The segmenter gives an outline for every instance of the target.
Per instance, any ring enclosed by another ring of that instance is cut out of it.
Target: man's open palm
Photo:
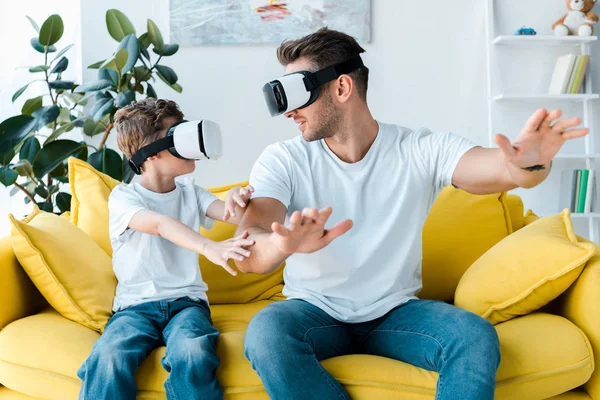
[[[332,212],[332,208],[328,207],[319,211],[316,209],[305,209],[301,212],[295,211],[290,218],[289,224],[284,226],[276,222],[272,223],[272,228],[277,246],[283,252],[288,254],[297,253],[312,253],[328,245],[331,241],[345,233],[352,228],[353,224],[352,220],[345,220],[337,224],[329,230],[325,230],[325,225]]]

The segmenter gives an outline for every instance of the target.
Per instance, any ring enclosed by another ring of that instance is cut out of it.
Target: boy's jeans
[[[412,300],[392,310],[382,317],[372,321],[353,324],[343,323],[333,318],[317,307],[302,300],[286,300],[270,304],[255,316],[248,327],[245,341],[246,355],[261,378],[272,400],[350,399],[343,386],[322,367],[319,361],[336,356],[359,353],[376,355],[400,360],[425,369],[439,372],[436,400],[493,400],[496,373],[500,360],[499,344],[495,329],[488,321],[474,314],[442,302],[423,300]],[[385,376],[390,372],[380,371]]]
[[[165,387],[168,399],[222,399],[223,395],[216,378],[216,372],[219,362],[215,349],[219,333],[213,326],[208,305],[203,301],[195,301],[186,297],[172,301],[159,301],[140,304],[115,313],[106,326],[104,333],[95,344],[90,355],[78,371],[79,378],[83,381],[79,398],[83,400],[100,399],[135,399],[137,390],[134,376],[138,367],[155,348],[166,344],[166,354],[162,361],[163,366],[170,374],[165,383]]]

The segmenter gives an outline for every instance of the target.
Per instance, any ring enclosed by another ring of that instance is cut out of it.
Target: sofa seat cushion
[[[497,399],[540,399],[555,396],[577,387],[588,380],[593,370],[590,343],[577,327],[562,317],[540,313],[514,319],[496,326],[501,344],[502,361],[498,373]],[[16,321],[0,332],[0,383],[12,390],[40,398],[64,399],[77,398],[80,382],[76,375],[76,371],[89,354],[98,333],[66,319],[52,309],[39,314]],[[369,355],[350,355],[325,360],[322,365],[343,383],[354,399],[434,399],[437,374],[398,361]],[[228,399],[267,399],[259,378],[245,358],[243,350],[244,331],[252,316],[271,301],[263,301],[241,305],[217,305],[212,308],[214,323],[221,332],[218,348],[221,364],[217,374]],[[136,376],[141,398],[164,398],[163,384],[167,375],[160,362],[166,350],[162,347],[155,350],[142,365]]]

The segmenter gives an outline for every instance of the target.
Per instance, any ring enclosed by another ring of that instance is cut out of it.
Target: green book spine
[[[585,209],[585,201],[586,197],[588,180],[589,170],[582,170],[582,175],[580,183],[577,210],[578,213],[583,213]]]
[[[577,169],[575,171],[575,183],[573,189],[573,200],[571,212],[576,214],[577,210],[578,200],[581,175],[581,170]]]
[[[577,92],[577,88],[579,84],[583,78],[584,70],[586,62],[587,55],[581,55],[578,61],[576,68],[573,73],[575,75],[569,92],[572,94],[576,94]]]

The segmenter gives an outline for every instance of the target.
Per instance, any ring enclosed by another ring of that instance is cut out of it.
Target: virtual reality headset
[[[217,123],[207,120],[191,121],[183,120],[168,129],[165,137],[143,147],[134,154],[129,161],[129,165],[136,174],[141,174],[141,165],[150,157],[164,150],[168,150],[173,156],[183,159],[203,160],[208,159],[217,160],[222,154],[222,140],[220,128]]]
[[[356,56],[344,62],[334,65],[326,67],[316,72],[300,71],[285,75],[278,79],[270,82],[263,86],[263,93],[270,112],[271,116],[275,116],[283,114],[287,112],[306,107],[316,101],[319,95],[319,87],[326,83],[331,81],[344,74],[350,73],[364,66],[360,56]]]

